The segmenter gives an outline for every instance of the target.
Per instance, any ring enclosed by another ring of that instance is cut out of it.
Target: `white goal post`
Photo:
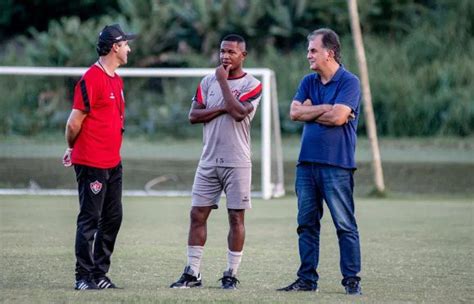
[[[273,197],[280,197],[285,194],[284,185],[283,160],[280,127],[278,103],[275,75],[271,69],[263,68],[248,68],[244,70],[256,77],[261,77],[263,90],[261,106],[260,110],[261,114],[261,171],[262,191],[261,195],[263,199],[269,199]],[[117,73],[123,77],[165,77],[169,78],[192,77],[201,77],[216,71],[210,68],[120,68]],[[30,67],[4,66],[0,68],[0,75],[17,75],[55,76],[80,76],[88,69],[83,67]],[[276,168],[276,172],[272,172],[272,157],[275,157]],[[272,135],[274,139],[274,146],[272,149]],[[273,175],[275,182],[272,182]]]

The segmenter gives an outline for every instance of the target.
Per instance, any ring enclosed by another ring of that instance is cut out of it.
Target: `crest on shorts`
[[[97,194],[101,191],[102,187],[102,183],[100,183],[100,182],[96,180],[97,181],[95,181],[91,183],[90,182],[90,187],[91,191],[95,194]]]

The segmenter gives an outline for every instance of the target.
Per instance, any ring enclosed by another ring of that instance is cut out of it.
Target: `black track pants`
[[[122,165],[120,164],[112,169],[102,169],[80,165],[75,165],[76,178],[78,183],[78,187],[80,208],[77,220],[77,226],[75,246],[76,264],[76,279],[87,278],[93,277],[98,278],[105,275],[108,271],[110,266],[110,258],[113,251],[116,239],[122,220]]]

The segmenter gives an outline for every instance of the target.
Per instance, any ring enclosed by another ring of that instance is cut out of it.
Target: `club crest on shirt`
[[[115,96],[113,92],[111,92],[109,98],[111,99],[115,99]]]
[[[97,181],[95,181],[91,183],[90,182],[90,187],[91,191],[95,194],[97,194],[101,191],[102,187],[102,183],[100,183],[100,182],[96,180]]]
[[[241,93],[239,90],[235,89],[234,88],[231,92],[235,98],[240,98],[238,97],[242,94]]]

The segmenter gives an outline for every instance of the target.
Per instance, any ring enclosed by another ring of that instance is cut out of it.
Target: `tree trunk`
[[[348,0],[348,6],[351,22],[351,26],[360,74],[363,98],[363,104],[367,131],[372,153],[372,166],[374,173],[375,190],[377,194],[384,195],[385,191],[385,187],[379,148],[378,143],[376,126],[373,109],[367,66],[359,18],[357,6],[357,0]]]

